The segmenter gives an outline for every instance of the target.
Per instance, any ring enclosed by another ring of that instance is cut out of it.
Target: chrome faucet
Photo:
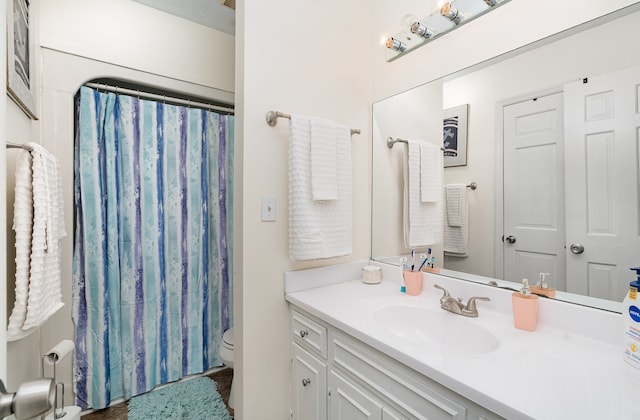
[[[452,297],[446,289],[438,285],[434,285],[434,287],[443,291],[443,295],[440,299],[441,308],[450,312],[469,317],[478,317],[478,313],[476,303],[477,300],[490,301],[489,297],[470,297],[466,305],[462,304],[462,299]]]

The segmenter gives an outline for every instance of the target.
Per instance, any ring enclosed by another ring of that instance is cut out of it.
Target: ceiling
[[[227,7],[220,4],[219,0],[132,0],[137,2],[176,16],[201,24],[231,35],[235,35],[235,11]]]

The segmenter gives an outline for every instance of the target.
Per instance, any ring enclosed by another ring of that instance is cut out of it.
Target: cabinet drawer
[[[367,349],[346,337],[333,335],[331,339],[331,349],[334,368],[338,368],[354,379],[378,394],[383,395],[395,406],[404,411],[406,418],[424,420],[430,419],[447,420],[467,420],[467,410],[466,401],[459,401],[447,390],[440,385],[423,377],[419,378],[410,369],[379,354],[374,349]],[[384,414],[389,417],[390,412]]]
[[[291,315],[291,330],[292,336],[295,340],[306,348],[315,352],[324,358],[327,358],[327,332],[326,328],[303,314],[295,310],[292,310]]]

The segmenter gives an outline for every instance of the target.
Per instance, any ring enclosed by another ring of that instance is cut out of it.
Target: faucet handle
[[[477,316],[477,311],[476,300],[490,301],[490,298],[486,297],[470,297],[468,301],[466,306],[464,309],[465,312],[469,314],[469,316],[474,315],[472,316]]]
[[[449,297],[450,299],[451,297],[451,296],[449,292],[444,288],[436,284],[434,284],[434,288],[435,288],[439,289],[443,291],[443,295],[440,299],[440,301],[441,305],[445,303]]]

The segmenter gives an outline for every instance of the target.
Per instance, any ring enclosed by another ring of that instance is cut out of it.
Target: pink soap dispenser
[[[512,299],[514,319],[514,324],[516,328],[528,331],[535,331],[537,322],[538,304],[538,295],[532,295],[529,288],[528,279],[523,279],[523,286],[521,290],[512,294]]]

